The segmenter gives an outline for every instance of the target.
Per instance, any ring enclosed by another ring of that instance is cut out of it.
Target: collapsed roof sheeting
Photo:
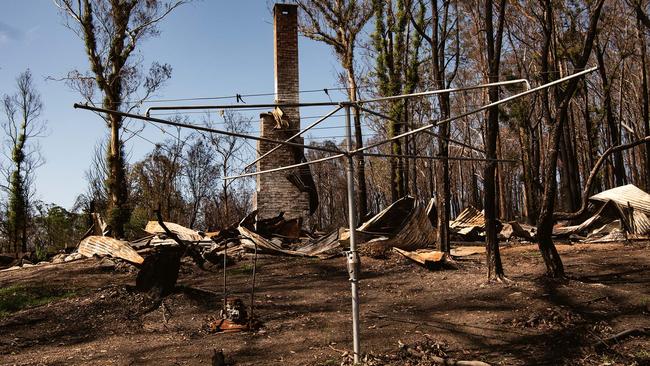
[[[312,256],[316,256],[322,258],[328,258],[341,252],[342,248],[339,242],[339,231],[333,231],[331,233],[313,241],[302,247],[296,249],[297,252],[305,253],[307,255]]]
[[[641,211],[647,215],[650,215],[650,195],[632,184],[626,185],[610,189],[597,194],[590,197],[590,200],[604,202],[611,200],[624,207],[630,206],[635,210]]]
[[[262,253],[273,254],[283,254],[293,256],[299,256],[304,257],[309,255],[301,252],[285,249],[271,241],[266,239],[253,231],[239,225],[238,229],[242,237],[239,242],[246,248],[254,250],[257,245],[257,250]]]
[[[458,216],[455,220],[449,222],[449,226],[452,231],[457,232],[461,234],[467,233],[473,229],[476,228],[483,230],[485,230],[485,218],[483,213],[472,206],[467,206]]]
[[[445,253],[440,251],[432,250],[420,250],[411,252],[407,251],[397,248],[392,248],[395,252],[425,267],[430,267],[440,262],[444,259]]]
[[[87,257],[91,257],[94,255],[106,255],[122,259],[137,264],[142,264],[144,260],[136,251],[132,249],[128,242],[104,236],[90,236],[85,238],[81,241],[77,250],[79,253]]]
[[[560,236],[576,234],[592,228],[597,228],[612,222],[617,219],[621,219],[624,226],[629,227],[627,224],[626,216],[619,205],[616,202],[609,200],[599,208],[595,214],[578,225],[553,228],[553,235]]]
[[[632,231],[635,234],[646,235],[650,234],[650,217],[646,214],[635,210],[634,212],[633,210]]]
[[[385,234],[393,234],[396,230],[400,228],[405,221],[412,212],[415,205],[415,199],[409,195],[398,200],[358,227],[358,230],[367,232]]]
[[[164,222],[165,226],[172,232],[177,235],[179,239],[183,241],[194,242],[200,241],[205,239],[209,241],[209,238],[206,238],[198,232],[194,230],[190,229],[178,224],[171,222]],[[145,232],[150,234],[161,235],[166,235],[165,231],[160,225],[157,221],[149,221],[145,228]]]
[[[389,237],[383,236],[369,240],[362,245],[373,250],[393,247],[408,250],[414,250],[429,247],[435,245],[437,234],[437,230],[432,224],[429,217],[431,212],[435,206],[434,200],[432,198],[426,207],[420,204],[416,203],[407,215],[403,216],[402,224],[398,231]],[[395,217],[400,217],[389,211],[384,210],[378,215],[382,215],[382,221],[386,216]],[[394,204],[388,207],[399,207],[400,209],[404,206],[397,206]],[[361,227],[373,227],[372,225],[364,226],[365,224]],[[375,224],[381,220],[374,220]]]
[[[612,240],[626,234],[630,234],[642,236],[650,234],[650,195],[631,184],[604,191],[589,198],[598,208],[595,214],[578,225],[554,228],[553,235],[560,236],[585,233],[590,230],[588,242],[595,242],[606,238],[600,238],[605,235]]]

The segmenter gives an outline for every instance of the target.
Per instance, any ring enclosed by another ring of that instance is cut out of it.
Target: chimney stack
[[[255,198],[255,207],[258,211],[258,220],[274,217],[283,211],[285,219],[300,218],[307,219],[318,203],[315,187],[309,168],[305,167],[265,174],[257,176],[257,188]],[[298,25],[298,6],[293,4],[275,4],[273,11],[274,23],[274,54],[275,98],[277,103],[299,103]],[[274,140],[286,140],[300,130],[300,116],[298,107],[283,107],[281,120],[278,113],[261,113],[260,118],[260,135]],[[304,149],[296,147],[283,146],[257,163],[257,170],[261,171],[295,164],[304,161]],[[274,143],[258,142],[258,157],[276,146]],[[304,138],[294,138],[294,142],[304,144]]]
[[[299,103],[299,98],[298,92],[299,88],[298,34],[297,10],[297,5],[289,4],[275,4],[274,9],[274,64],[275,86],[276,99],[278,102],[291,103]]]

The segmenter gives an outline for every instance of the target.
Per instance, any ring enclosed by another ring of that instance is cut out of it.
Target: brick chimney
[[[318,203],[315,187],[309,168],[305,167],[266,174],[257,176],[257,188],[255,198],[255,206],[258,211],[258,218],[263,219],[276,216],[281,212],[285,213],[284,217],[288,219],[300,217],[307,219]],[[276,103],[299,103],[298,22],[297,17],[298,7],[293,4],[275,4],[273,11],[274,21],[274,66]],[[281,107],[282,118],[278,118],[278,113],[264,113],[260,115],[260,136],[278,140],[286,140],[300,130],[300,116],[298,107]],[[261,171],[294,164],[304,161],[304,149],[284,146],[257,163],[257,170]],[[258,141],[258,154],[263,154],[273,148],[275,144]],[[293,142],[304,143],[304,138],[295,138]]]

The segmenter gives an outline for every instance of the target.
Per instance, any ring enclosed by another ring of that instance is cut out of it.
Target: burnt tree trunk
[[[529,224],[534,224],[537,222],[538,208],[538,198],[536,184],[533,171],[532,151],[534,150],[531,140],[531,133],[529,124],[530,116],[529,112],[526,108],[518,119],[518,128],[520,144],[522,147],[521,153],[523,177],[525,201],[525,205],[526,219]]]
[[[604,62],[605,51],[597,43],[596,48],[596,56],[599,67],[599,73],[602,81],[604,98],[603,102],[605,111],[606,120],[609,131],[611,142],[611,146],[617,146],[621,144],[621,138],[619,128],[615,120],[612,103],[611,88],[611,82],[608,77],[605,61]],[[626,179],[622,153],[618,153],[614,155],[613,166],[616,186],[620,186],[626,184]]]
[[[568,110],[571,100],[579,82],[578,77],[567,81],[566,87],[560,96],[560,102],[557,115],[551,121],[548,146],[549,149],[544,168],[544,191],[540,213],[537,236],[539,249],[547,269],[547,276],[554,278],[564,278],[564,269],[563,264],[552,240],[552,232],[554,220],[553,213],[557,189],[556,176],[559,144],[563,125],[567,120]],[[589,26],[585,38],[581,56],[575,65],[575,69],[583,69],[586,65],[592,50],[595,36],[597,32],[597,26],[604,0],[598,0],[590,17]],[[545,9],[545,23],[543,24],[545,41],[542,56],[542,74],[546,74],[548,70],[548,51],[552,34],[553,25],[552,7],[551,0],[543,0]]]
[[[484,205],[486,232],[486,251],[489,281],[504,279],[504,272],[499,252],[497,213],[496,176],[496,155],[499,124],[499,108],[495,106],[488,109],[487,117],[485,121],[486,149],[486,158],[493,159],[485,163],[484,178],[485,201]],[[497,30],[495,35],[493,24],[493,0],[485,0],[485,21],[488,69],[488,83],[498,83],[502,40],[506,0],[501,0],[500,3]],[[488,92],[490,103],[497,101],[499,97],[499,87],[491,87]]]
[[[186,245],[172,232],[165,225],[159,208],[156,212],[159,224],[170,238],[178,243],[179,247],[169,247],[163,246],[155,253],[147,257],[141,266],[136,279],[136,290],[150,293],[153,299],[160,299],[172,292],[175,287],[177,281],[180,268],[181,259],[187,249]]]
[[[641,20],[639,19],[637,26],[637,33],[639,41],[640,53],[641,60],[642,78],[641,94],[642,100],[642,111],[644,132],[645,136],[650,136],[650,112],[648,87],[647,64],[646,38],[645,33],[641,26]],[[645,190],[650,192],[650,146],[645,145],[645,157],[644,161],[645,165]]]

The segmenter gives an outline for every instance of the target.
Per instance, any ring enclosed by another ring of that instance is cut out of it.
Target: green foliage
[[[142,232],[148,221],[155,218],[149,214],[141,205],[138,205],[132,210],[129,221],[125,227],[126,238],[129,240],[134,239],[141,237]]]
[[[37,286],[12,285],[4,288],[0,288],[0,319],[1,319],[14,313],[25,309],[42,305],[58,300],[74,296],[76,292],[66,289]]]
[[[86,222],[82,214],[70,212],[60,206],[39,202],[35,205],[37,214],[34,218],[34,239],[36,254],[39,259],[43,259],[50,253],[75,245],[87,228]]]

